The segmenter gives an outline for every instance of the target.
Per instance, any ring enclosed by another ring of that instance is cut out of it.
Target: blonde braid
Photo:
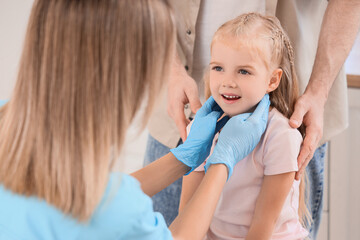
[[[294,66],[294,51],[289,38],[283,34],[282,33],[283,39],[283,41],[288,52],[288,55],[291,66]]]

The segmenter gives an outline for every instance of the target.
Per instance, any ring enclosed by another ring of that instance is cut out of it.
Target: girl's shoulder
[[[268,121],[264,136],[265,136],[264,140],[267,139],[272,139],[273,137],[280,138],[290,138],[297,143],[301,143],[303,139],[301,134],[297,129],[293,128],[289,125],[289,119],[286,117],[275,108],[273,108],[269,113]]]
[[[267,127],[257,150],[255,153],[256,159],[263,168],[265,175],[271,175],[294,171],[298,171],[297,164],[297,157],[299,153],[302,141],[302,137],[299,131],[290,127],[288,119],[277,110],[274,107],[270,112]]]

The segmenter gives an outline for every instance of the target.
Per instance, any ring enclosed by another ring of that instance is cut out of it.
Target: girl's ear
[[[267,93],[269,93],[275,90],[279,85],[281,78],[283,72],[281,68],[280,70],[279,68],[275,70],[272,75],[268,86]]]

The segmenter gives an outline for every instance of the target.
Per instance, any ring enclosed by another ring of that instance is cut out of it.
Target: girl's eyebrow
[[[210,62],[209,66],[210,65],[221,65],[221,63],[217,62],[213,61],[215,62]]]
[[[245,68],[255,70],[255,68],[251,65],[238,65],[237,68]]]
[[[255,69],[256,68],[251,65],[239,65],[235,68],[242,68],[249,69],[254,71]],[[212,63],[211,61],[209,65],[223,65],[219,62],[213,61]]]
[[[251,65],[238,65],[237,68],[245,68],[254,69],[252,70],[256,69]],[[219,62],[213,61],[212,63],[211,61],[209,65],[221,65],[221,63]]]

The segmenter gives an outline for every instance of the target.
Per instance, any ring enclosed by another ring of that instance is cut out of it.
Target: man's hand
[[[324,107],[325,103],[324,99],[315,94],[314,94],[309,91],[307,91],[298,99],[295,105],[295,110],[290,119],[289,123],[292,128],[297,128],[303,123],[306,129],[305,132],[305,138],[302,145],[298,158],[298,166],[299,170],[296,174],[295,179],[297,180],[301,179],[301,177],[305,169],[309,162],[312,158],[320,140],[322,138],[323,130]]]
[[[322,136],[323,130],[324,107],[328,94],[333,83],[348,55],[354,42],[360,26],[360,1],[356,0],[333,0],[329,2],[323,18],[318,44],[318,47],[311,76],[305,92],[297,101],[295,107],[295,111],[290,119],[290,127],[298,128],[303,122],[306,128],[306,135],[298,159],[299,170],[295,178],[299,180],[307,165],[311,159],[318,144]]]
[[[184,106],[189,103],[192,112],[196,113],[198,109],[202,107],[199,97],[197,85],[195,81],[186,73],[185,69],[177,58],[174,62],[171,73],[170,79],[168,84],[167,111],[170,117],[174,120],[177,127],[180,133],[183,143],[186,139],[186,127],[190,121],[186,117],[184,113]]]

